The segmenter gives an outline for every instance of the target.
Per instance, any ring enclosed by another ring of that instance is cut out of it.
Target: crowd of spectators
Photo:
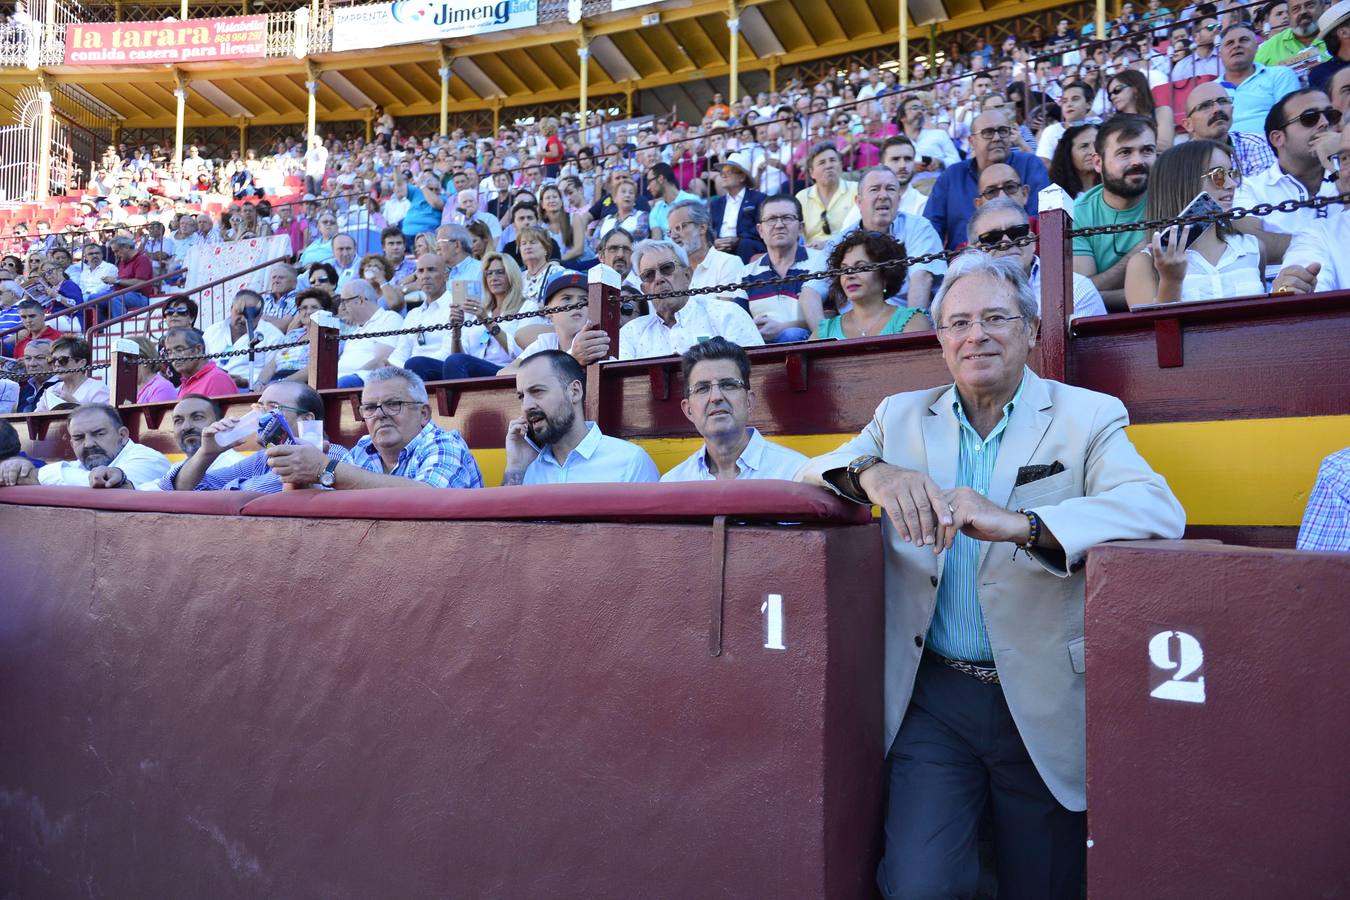
[[[54,342],[80,327],[70,308],[178,267],[199,244],[278,235],[289,237],[293,261],[268,271],[265,290],[240,292],[224,319],[200,324],[191,295],[176,296],[145,329],[162,357],[195,356],[301,341],[313,316],[335,316],[343,337],[338,384],[359,388],[370,373],[393,363],[429,380],[510,373],[532,354],[557,348],[582,362],[677,354],[714,335],[744,347],[801,340],[862,338],[932,328],[927,310],[952,255],[969,246],[1021,258],[1032,285],[1040,283],[1035,241],[1040,193],[1053,185],[1071,200],[1075,227],[1174,219],[1202,204],[1210,211],[1342,192],[1340,119],[1350,100],[1350,1],[1295,0],[1292,4],[1197,3],[1174,13],[1154,2],[1139,15],[1128,2],[1104,41],[1062,19],[1055,34],[949,51],[932,71],[917,63],[906,87],[893,68],[851,68],[828,80],[713,103],[694,122],[663,115],[626,125],[597,118],[582,132],[569,117],[521,123],[494,134],[405,135],[381,112],[373,141],[329,135],[209,161],[191,146],[180,168],[165,162],[163,148],[112,147],[93,175],[86,217],[115,231],[61,234],[38,222],[33,233],[17,232],[0,266],[0,331],[24,383],[11,409],[84,401],[92,386],[33,387],[33,368],[59,361]],[[1344,228],[1344,209],[1335,205],[1199,226],[1150,228],[1073,238],[1073,315],[1097,315],[1165,304],[1339,288],[1345,280],[1332,252]],[[145,374],[145,394],[258,391],[273,380],[306,378],[308,348],[289,347],[211,361],[170,362]],[[618,271],[626,298],[617,346],[574,309],[547,310],[580,289],[579,275],[599,261]],[[97,305],[108,318],[147,304],[147,295],[131,289]],[[216,216],[194,209],[199,187],[234,199]],[[268,202],[289,180],[307,192],[293,203]],[[825,270],[881,262],[887,267],[821,278]],[[441,326],[413,337],[385,332]]]

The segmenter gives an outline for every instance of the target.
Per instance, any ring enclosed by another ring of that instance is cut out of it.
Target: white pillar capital
[[[315,80],[309,80],[305,82],[306,91],[311,95],[317,94],[318,86],[318,82]]]
[[[584,61],[588,59],[590,55],[590,50],[588,46],[581,46],[577,48],[577,54],[580,60]]]
[[[438,73],[443,83],[444,82],[448,82],[451,78],[452,71],[450,67],[446,66],[438,68]]]
[[[186,90],[180,87],[174,88],[173,95],[177,100],[182,101],[186,99]]]
[[[738,33],[740,24],[739,17],[732,17],[728,19],[728,29],[730,33],[734,34]]]

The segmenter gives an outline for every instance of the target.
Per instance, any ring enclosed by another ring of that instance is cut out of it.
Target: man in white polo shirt
[[[602,434],[595,423],[584,421],[585,370],[572,356],[559,350],[545,350],[526,359],[516,372],[517,393],[523,414],[509,423],[506,438],[506,467],[502,485],[583,483],[657,482],[660,472],[646,452],[634,444]]]
[[[767,479],[792,480],[807,460],[804,455],[766,440],[755,428],[747,426],[755,398],[750,387],[750,362],[744,350],[722,338],[714,337],[690,348],[682,357],[682,378],[684,386],[683,412],[706,442],[694,454],[662,476],[661,482]]]
[[[363,279],[353,279],[341,288],[337,306],[339,317],[348,328],[342,335],[342,350],[338,363],[338,387],[349,388],[364,386],[364,373],[384,367],[398,341],[398,337],[362,338],[364,334],[403,329],[404,323],[397,313],[379,307],[379,295],[371,283]]]
[[[1350,288],[1350,261],[1340,260],[1339,255],[1350,243],[1350,212],[1342,205],[1327,206],[1328,216],[1314,220],[1294,236],[1283,259],[1283,266],[1273,284],[1273,292],[1279,294],[1320,292]],[[1340,193],[1350,193],[1350,164],[1342,166],[1337,176],[1334,189]],[[1339,134],[1338,149],[1343,159],[1350,160],[1350,127]]]
[[[37,470],[24,457],[15,457],[0,464],[0,485],[31,485],[89,487],[101,489],[134,489],[139,483],[152,484],[169,470],[170,462],[163,454],[132,441],[116,409],[105,404],[86,404],[73,409],[67,421],[67,431],[76,459],[50,463]]]

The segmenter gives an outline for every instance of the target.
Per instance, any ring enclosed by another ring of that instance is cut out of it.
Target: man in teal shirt
[[[1097,156],[1096,166],[1103,182],[1078,197],[1074,204],[1073,221],[1075,229],[1142,221],[1144,214],[1149,176],[1156,156],[1156,133],[1152,118],[1138,115],[1115,115],[1100,126],[1095,141]],[[1110,311],[1124,311],[1124,281],[1127,256],[1144,237],[1144,230],[1088,237],[1073,238],[1073,270],[1093,281]]]
[[[1302,87],[1294,70],[1281,66],[1267,66],[1254,62],[1256,54],[1256,37],[1249,25],[1235,24],[1224,29],[1221,36],[1220,54],[1225,70],[1221,83],[1234,99],[1231,131],[1263,134],[1265,118],[1271,107],[1282,97]]]

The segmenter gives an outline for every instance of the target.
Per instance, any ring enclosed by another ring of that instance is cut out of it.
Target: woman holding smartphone
[[[1127,263],[1125,289],[1127,305],[1132,309],[1160,304],[1211,301],[1264,294],[1264,251],[1257,237],[1236,232],[1228,221],[1208,225],[1196,235],[1194,226],[1174,225],[1154,231]],[[1222,210],[1230,210],[1241,175],[1225,146],[1211,140],[1191,140],[1158,156],[1151,173],[1145,219],[1178,219],[1202,191]]]

